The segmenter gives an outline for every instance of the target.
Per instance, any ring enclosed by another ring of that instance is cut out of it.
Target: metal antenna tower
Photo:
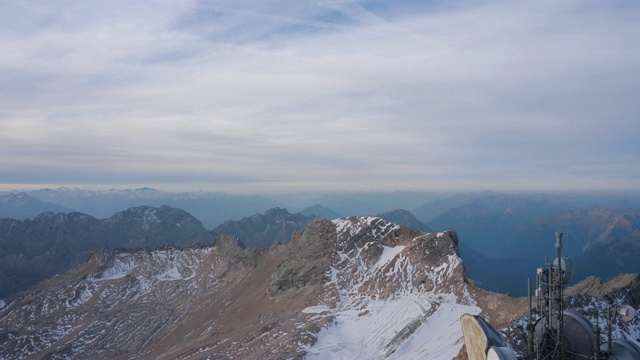
[[[535,344],[530,344],[528,348],[534,350],[536,360],[565,360],[565,353],[563,347],[563,291],[565,276],[565,269],[562,268],[563,264],[562,253],[562,240],[563,234],[560,232],[556,232],[556,243],[557,259],[552,263],[547,263],[547,268],[538,268],[536,278],[536,303],[538,311],[544,322],[542,327],[535,330],[533,326],[529,326],[530,333],[528,338],[530,342],[534,340],[534,332],[543,332],[536,336],[537,340]],[[530,320],[533,316],[533,311],[530,305]]]

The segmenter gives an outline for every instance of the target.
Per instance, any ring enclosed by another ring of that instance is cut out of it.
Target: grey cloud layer
[[[238,182],[238,187],[306,186],[310,189],[338,189],[531,188],[638,188],[640,181],[639,111],[640,77],[640,6],[632,2],[578,1],[542,2],[461,2],[450,5],[421,6],[411,2],[399,2],[390,10],[375,2],[335,1],[305,4],[283,1],[120,2],[104,3],[66,1],[49,4],[22,2],[0,4],[0,39],[3,49],[0,61],[0,145],[2,153],[0,183],[100,182],[109,181],[156,183],[179,181],[217,184]]]

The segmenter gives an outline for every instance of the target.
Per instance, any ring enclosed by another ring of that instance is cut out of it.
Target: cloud
[[[633,2],[575,1],[547,2],[466,1],[447,4],[399,2],[391,9],[379,2],[331,1],[308,4],[292,1],[91,3],[70,1],[45,4],[38,2],[2,3],[0,37],[4,49],[0,64],[0,149],[2,153],[0,182],[81,182],[112,181],[155,183],[180,181],[216,184],[238,183],[238,190],[252,191],[277,184],[323,190],[459,188],[637,188],[640,177],[640,155],[637,95],[640,91],[640,27],[637,23],[640,7]]]

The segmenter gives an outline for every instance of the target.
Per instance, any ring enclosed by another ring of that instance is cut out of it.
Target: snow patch
[[[157,279],[162,281],[167,280],[178,280],[182,279],[182,276],[176,267],[167,267],[163,273],[157,275],[156,278]]]
[[[414,358],[432,358],[442,359],[455,357],[459,352],[463,343],[463,334],[458,319],[465,313],[480,314],[480,309],[476,306],[457,304],[455,295],[439,296],[423,293],[402,293],[396,298],[389,300],[357,299],[346,299],[334,310],[335,318],[333,325],[322,329],[317,336],[317,342],[312,346],[305,349],[308,359],[349,359],[353,358],[372,359],[389,357],[399,359]]]
[[[400,359],[429,358],[440,359],[453,358],[459,353],[464,341],[459,319],[464,313],[478,314],[481,310],[465,288],[460,298],[439,286],[449,278],[460,263],[459,257],[453,253],[442,256],[436,264],[414,264],[403,252],[407,246],[387,246],[374,242],[368,242],[362,247],[357,247],[344,251],[338,251],[339,261],[330,267],[330,281],[325,285],[337,289],[337,297],[333,309],[321,304],[307,308],[302,312],[316,314],[315,317],[332,319],[331,324],[319,331],[315,345],[302,347],[309,359],[370,359],[393,358]],[[381,239],[397,229],[397,225],[371,217],[332,220],[338,230],[338,237],[352,235],[369,225],[374,239]],[[369,246],[382,246],[382,254],[374,264],[367,264],[362,257]],[[422,285],[413,285],[416,277],[429,279],[434,285],[428,293]],[[412,240],[432,241],[426,234]],[[385,289],[393,293],[378,291]]]
[[[326,312],[330,312],[331,310],[330,308],[324,305],[316,305],[318,306],[314,306],[308,307],[306,308],[301,311],[302,313],[313,314],[317,314]]]
[[[476,306],[463,305],[455,303],[455,297],[452,301],[441,303],[438,309],[432,314],[426,320],[389,358],[390,359],[425,359],[429,358],[438,359],[451,359],[457,356],[464,342],[462,330],[459,320],[463,314],[468,313],[476,315],[480,313],[481,309]]]
[[[93,278],[97,282],[101,281],[112,280],[122,278],[128,275],[136,266],[135,262],[128,258],[122,259],[118,258],[115,261],[113,266],[104,271],[100,277]]]
[[[404,250],[405,246],[397,246],[393,247],[383,246],[383,252],[381,255],[379,260],[373,266],[373,271],[375,271],[381,267],[382,267],[388,263],[399,254]]]

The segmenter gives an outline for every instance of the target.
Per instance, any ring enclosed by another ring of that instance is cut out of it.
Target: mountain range
[[[621,271],[638,271],[640,267],[632,256],[637,239],[630,235],[640,228],[639,201],[633,194],[504,194],[485,192],[440,197],[426,202],[412,211],[402,210],[378,212],[376,216],[418,231],[445,231],[455,229],[461,238],[460,251],[469,272],[480,286],[493,291],[522,295],[527,290],[522,279],[531,276],[531,269],[544,265],[543,259],[555,256],[553,248],[545,245],[554,241],[553,233],[561,230],[565,235],[565,254],[575,259],[576,269],[573,283],[594,273],[608,280]],[[215,235],[226,234],[238,237],[244,246],[270,247],[275,241],[286,245],[293,233],[317,217],[336,219],[341,212],[349,209],[365,214],[374,214],[372,210],[396,203],[415,204],[426,198],[433,198],[433,194],[391,193],[374,195],[365,193],[338,193],[311,197],[297,204],[314,204],[292,213],[280,206],[262,209],[269,204],[282,204],[265,196],[227,195],[208,193],[168,193],[150,189],[92,191],[76,189],[61,188],[0,195],[0,208],[20,215],[8,217],[16,221],[47,222],[30,212],[50,208],[63,214],[73,213],[69,208],[53,202],[59,200],[63,203],[105,213],[109,209],[135,204],[134,208],[154,203],[160,208],[164,202],[190,204],[198,213],[192,216],[200,221],[203,216],[210,220],[198,230],[204,233],[202,241],[208,243]],[[5,257],[6,262],[0,266],[0,274],[6,279],[18,274],[26,284],[33,284],[54,272],[44,271],[42,265],[31,266],[16,258],[22,250],[0,245],[0,257],[12,252],[13,258]],[[68,269],[96,246],[112,246],[96,240],[102,235],[97,234],[94,239],[69,239],[64,247],[58,247],[46,260],[48,269],[55,261],[68,264],[57,269]],[[20,282],[8,281],[9,285],[0,289],[0,297],[27,287]],[[131,248],[147,246],[127,235],[119,246]],[[326,201],[338,207],[337,212],[315,201]],[[0,233],[0,244],[7,243],[6,235]],[[617,246],[618,242],[629,237],[625,246]],[[278,199],[294,202],[294,198],[282,196]],[[42,240],[43,249],[52,245]],[[160,246],[162,240],[148,246]],[[140,235],[149,231],[138,228]],[[96,227],[89,231],[104,231]],[[23,241],[13,238],[13,244]],[[95,216],[86,214],[97,221]]]
[[[0,217],[0,286],[0,298],[29,287],[49,276],[67,270],[81,262],[86,255],[101,247],[120,248],[160,247],[165,245],[186,246],[210,240],[207,231],[198,220],[185,211],[166,206],[158,208],[143,206],[119,212],[108,218],[100,220],[88,215],[76,212],[65,214],[48,212],[40,214],[33,219],[20,220]]]
[[[100,219],[109,217],[116,213],[132,207],[146,206],[157,207],[164,205],[182,209],[197,217],[208,228],[212,228],[230,219],[239,219],[249,214],[257,212],[262,212],[274,207],[285,207],[282,203],[265,196],[215,193],[207,192],[165,192],[150,188],[131,189],[89,190],[73,188],[57,188],[25,191],[17,193],[11,192],[0,195],[0,213],[7,217],[22,218],[35,216],[46,211],[67,213],[72,211],[81,212]],[[11,206],[4,204],[3,200],[17,195],[31,201]],[[17,216],[17,211],[30,216]]]
[[[30,289],[0,301],[0,358],[244,358],[384,358],[395,359],[418,358],[450,359],[464,357],[462,330],[458,320],[465,313],[478,314],[490,320],[516,352],[522,353],[522,320],[526,312],[526,299],[493,293],[477,287],[467,273],[458,251],[459,240],[455,231],[424,234],[375,217],[360,216],[328,220],[318,219],[293,232],[289,245],[274,245],[266,249],[241,247],[237,238],[220,234],[209,245],[200,243],[185,249],[171,247],[131,250],[102,248],[94,252],[75,268],[44,281]],[[593,277],[567,290],[566,306],[602,322],[603,295],[611,295],[615,303],[637,306],[640,301],[639,275],[623,275],[604,285]],[[617,336],[636,340],[640,335],[640,323],[615,323]]]

